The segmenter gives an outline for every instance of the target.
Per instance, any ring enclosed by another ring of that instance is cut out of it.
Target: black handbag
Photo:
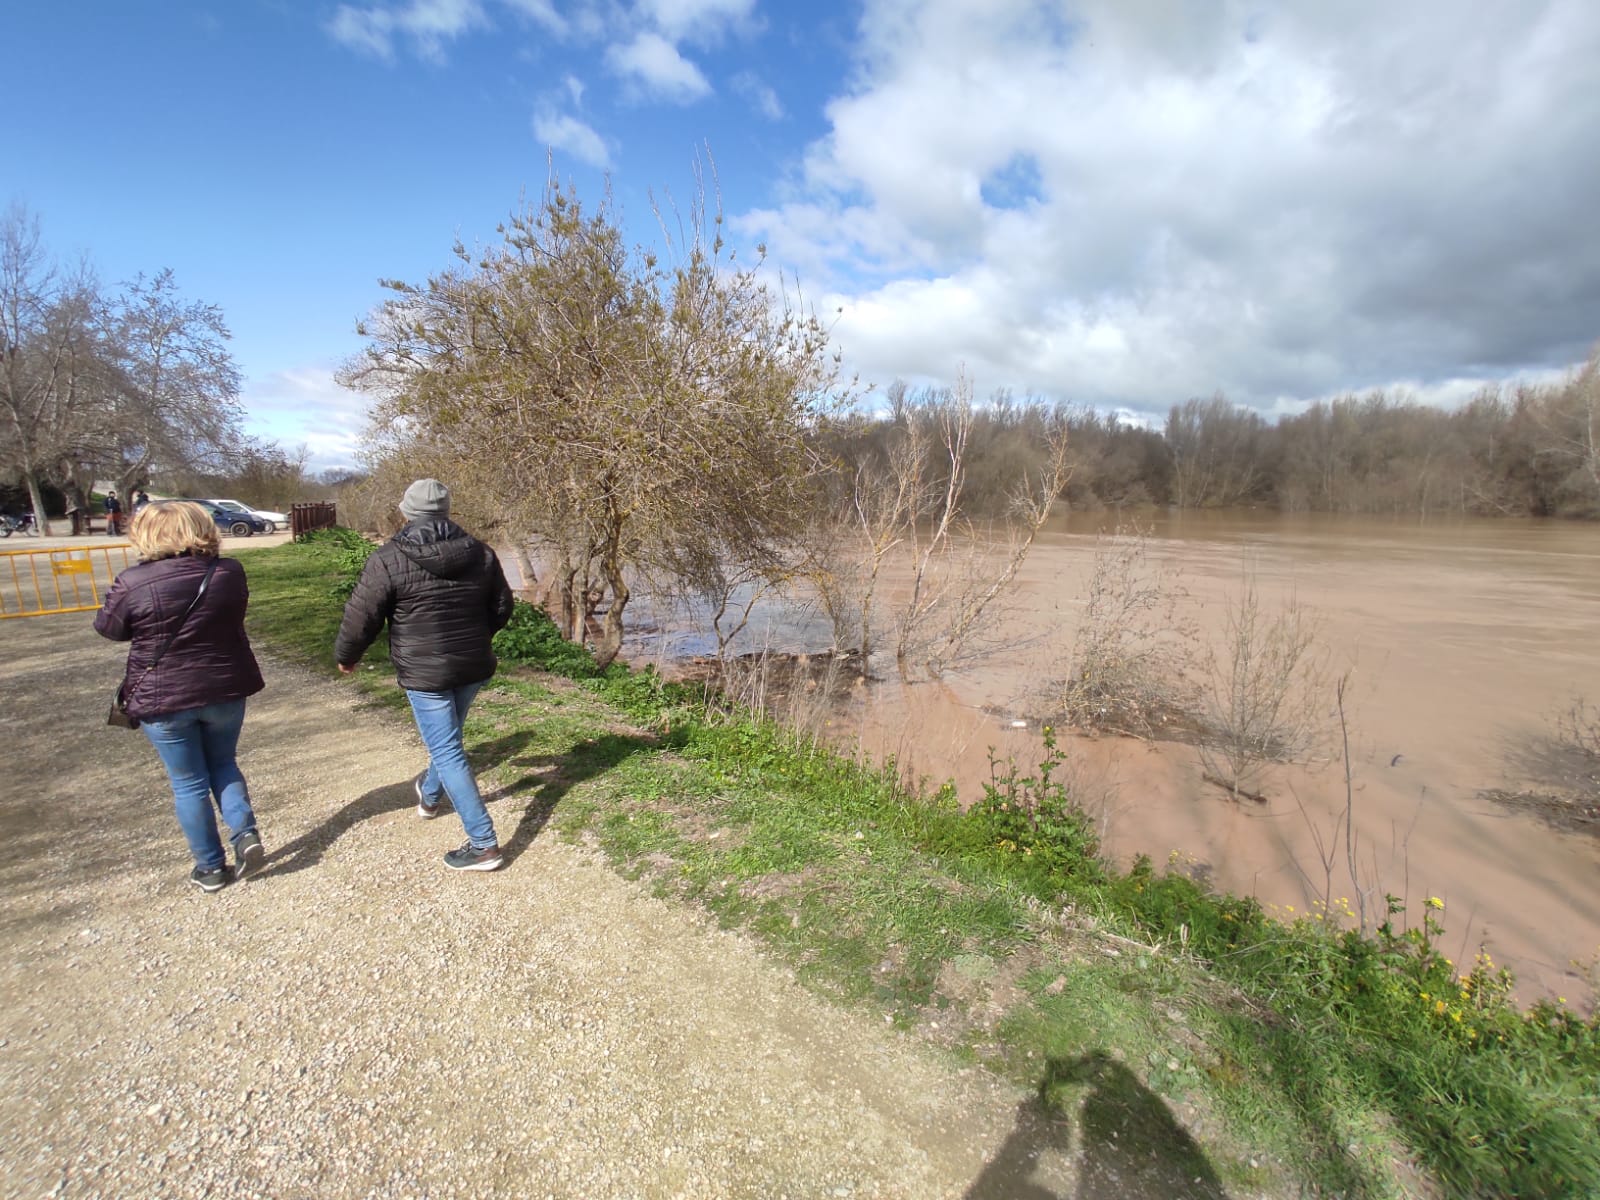
[[[219,561],[217,557],[212,557],[195,597],[190,603],[179,622],[141,675],[141,679],[156,667],[198,604]],[[125,674],[114,695],[107,717],[107,726],[134,730],[139,727],[139,719],[129,714],[126,708],[126,699],[130,690],[126,670]]]
[[[107,722],[108,726],[130,729],[136,729],[139,725],[139,720],[133,717],[126,711],[125,700],[126,679],[116,690],[108,713]]]

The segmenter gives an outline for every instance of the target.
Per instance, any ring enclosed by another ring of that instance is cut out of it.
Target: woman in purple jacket
[[[171,780],[177,817],[196,863],[190,881],[210,893],[262,866],[265,854],[236,754],[247,698],[265,687],[243,626],[249,595],[242,564],[219,556],[220,543],[215,521],[202,507],[182,500],[148,504],[133,516],[128,533],[141,561],[118,575],[93,623],[97,632],[114,641],[130,641],[124,703],[155,748]],[[231,876],[212,804],[213,795],[231,832],[237,866]]]

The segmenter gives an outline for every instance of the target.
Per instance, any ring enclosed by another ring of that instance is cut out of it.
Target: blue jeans
[[[487,848],[498,844],[494,827],[480,794],[465,754],[463,728],[470,705],[483,686],[482,682],[444,691],[406,690],[419,732],[429,752],[430,762],[421,783],[421,791],[430,803],[437,801],[441,788],[448,795],[474,848]]]
[[[219,869],[226,861],[212,802],[213,794],[234,839],[257,828],[245,781],[236,761],[236,751],[245,713],[245,699],[194,708],[141,721],[140,727],[157,752],[169,776],[174,794],[176,815],[197,866],[204,871]]]

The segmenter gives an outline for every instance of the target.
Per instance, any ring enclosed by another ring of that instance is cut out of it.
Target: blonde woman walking
[[[147,504],[134,514],[127,533],[141,560],[118,575],[93,623],[97,632],[114,641],[130,642],[123,703],[158,754],[171,782],[177,819],[194,860],[191,883],[212,893],[261,866],[266,859],[245,779],[235,760],[247,699],[265,686],[243,626],[249,594],[242,564],[222,557],[216,522],[202,507],[182,500]],[[213,801],[230,830],[236,865],[230,872]]]

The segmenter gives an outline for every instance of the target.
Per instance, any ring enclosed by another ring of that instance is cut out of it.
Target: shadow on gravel
[[[1071,1060],[1050,1058],[1036,1095],[1020,1104],[1014,1129],[996,1155],[965,1194],[965,1200],[1070,1200],[1066,1196],[1031,1180],[1044,1153],[1072,1154],[1073,1123],[1062,1105],[1087,1087],[1077,1114],[1076,1187],[1073,1200],[1227,1200],[1227,1194],[1205,1155],[1160,1097],[1146,1088],[1127,1067],[1098,1050]]]
[[[519,792],[534,782],[538,785],[510,837],[502,837],[501,849],[509,864],[529,845],[543,828],[559,802],[573,786],[605,773],[632,755],[659,749],[659,741],[648,737],[607,734],[577,743],[564,754],[532,756],[509,759],[514,765],[534,768],[496,792],[496,797]]]
[[[255,878],[294,873],[317,864],[328,847],[357,824],[384,813],[407,809],[415,805],[416,799],[411,778],[371,790],[345,805],[320,824],[294,840],[270,852],[267,864]]]
[[[563,755],[516,756],[532,739],[533,734],[519,734],[474,746],[470,757],[481,762],[502,761],[531,769],[483,798],[489,804],[526,791],[532,785],[538,785],[510,837],[502,836],[501,847],[508,864],[533,841],[561,799],[572,786],[607,771],[631,755],[658,748],[653,738],[609,735],[580,742]],[[417,802],[411,778],[370,790],[342,807],[320,824],[270,854],[268,862],[256,878],[295,873],[319,863],[327,849],[354,826],[381,814],[409,809]]]

